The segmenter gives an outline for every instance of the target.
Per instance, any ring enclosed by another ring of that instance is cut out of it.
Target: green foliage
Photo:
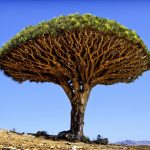
[[[96,144],[107,145],[109,142],[108,138],[104,138],[100,135],[98,135],[96,140],[94,141]]]
[[[149,63],[149,71],[150,69],[150,51],[148,51],[148,55]]]
[[[48,135],[47,132],[48,131],[38,131],[36,134],[37,137],[44,136],[46,137]]]
[[[92,143],[92,142],[89,137],[85,136],[84,135],[81,139],[82,142],[87,143]]]
[[[118,37],[123,37],[127,39],[132,41],[134,43],[140,43],[147,52],[147,48],[143,42],[134,30],[131,30],[122,25],[118,23],[114,20],[110,20],[103,18],[98,17],[90,14],[82,14],[84,15],[76,14],[71,14],[67,16],[60,16],[56,18],[50,19],[52,20],[42,22],[38,24],[35,26],[29,26],[24,29],[20,32],[3,46],[4,47],[0,48],[0,56],[3,54],[7,53],[7,51],[12,49],[25,42],[33,39],[36,37],[46,34],[57,35],[63,30],[68,31],[79,28],[86,27],[96,29],[105,32],[113,34],[117,34]]]
[[[150,62],[150,51],[148,51],[149,60]]]

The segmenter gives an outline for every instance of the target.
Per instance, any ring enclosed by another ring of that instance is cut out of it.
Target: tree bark
[[[71,113],[71,121],[70,130],[73,135],[74,133],[75,138],[79,140],[84,136],[83,128],[84,126],[84,116],[87,103],[90,92],[89,88],[88,90],[84,90],[86,91],[76,93],[75,97],[71,103],[72,108]]]

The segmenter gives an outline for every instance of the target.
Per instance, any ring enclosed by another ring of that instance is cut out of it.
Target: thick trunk
[[[80,103],[78,104],[77,104],[73,106],[72,105],[71,116],[71,125],[70,129],[71,133],[75,135],[77,138],[78,139],[83,136],[83,132],[84,120],[84,111],[82,111],[84,106],[83,107]]]
[[[87,101],[88,101],[89,93],[91,91],[87,90],[83,92],[76,93],[75,99],[72,102],[71,118],[71,122],[70,129],[71,133],[75,135],[75,136],[79,141],[81,138],[81,136],[82,138],[84,134],[83,130],[84,124],[84,115],[86,107]]]

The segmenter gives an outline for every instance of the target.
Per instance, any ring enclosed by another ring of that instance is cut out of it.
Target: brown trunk
[[[84,115],[86,107],[87,101],[88,101],[89,93],[91,91],[87,90],[83,92],[76,93],[76,94],[75,98],[76,97],[72,102],[71,118],[71,123],[70,130],[72,134],[74,134],[77,139],[80,140],[81,138],[84,134],[83,130],[84,124]]]

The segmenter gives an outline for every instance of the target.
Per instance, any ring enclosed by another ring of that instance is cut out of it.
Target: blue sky
[[[59,15],[67,15],[71,13],[90,13],[94,15],[116,20],[129,28],[136,30],[150,50],[150,2],[146,1],[114,1],[108,0],[104,1],[92,0],[43,0],[23,1],[15,0],[17,1],[0,0],[0,47],[23,28],[29,25],[34,25],[44,20],[48,20]],[[87,107],[85,117],[85,125],[84,129],[85,135],[89,136],[92,140],[94,138],[99,134],[109,138],[110,142],[112,142],[129,139],[134,140],[150,140],[150,133],[149,129],[150,121],[150,97],[149,92],[150,86],[149,82],[150,72],[146,72],[137,80],[133,83],[129,84],[117,84],[109,86],[98,85],[94,87],[91,93]],[[70,113],[71,107],[69,101],[62,88],[52,83],[35,83],[25,82],[20,84],[5,76],[1,70],[0,73],[0,128],[11,129],[15,128],[18,132],[35,132],[41,130],[45,130],[52,134],[56,134],[61,131],[70,129]]]

